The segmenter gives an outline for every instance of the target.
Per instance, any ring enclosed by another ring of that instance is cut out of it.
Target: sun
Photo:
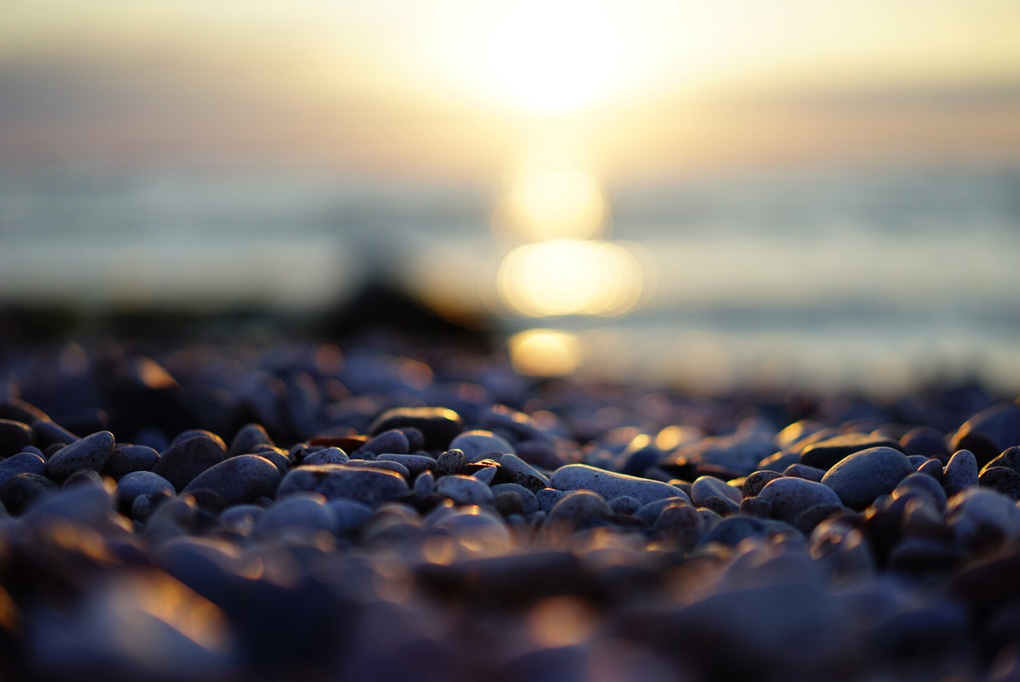
[[[618,67],[621,49],[617,26],[596,2],[573,0],[525,0],[509,7],[507,12],[496,18],[487,46],[487,64],[496,85],[504,96],[529,109],[552,112],[568,110],[590,102],[605,92]]]

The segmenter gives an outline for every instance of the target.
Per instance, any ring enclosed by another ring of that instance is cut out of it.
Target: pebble
[[[28,452],[22,452],[0,461],[0,487],[12,477],[24,473],[29,473],[39,475],[44,475],[46,464],[45,460],[40,456],[36,454]]]
[[[1004,467],[985,467],[979,477],[979,485],[983,487],[987,487],[1015,500],[1020,499],[1020,474],[1010,468]]]
[[[421,432],[424,440],[424,449],[431,451],[449,449],[450,443],[463,429],[463,421],[457,412],[443,407],[402,407],[388,410],[377,417],[368,429],[370,435],[375,436],[392,429],[411,427]]]
[[[117,482],[117,491],[121,508],[126,510],[130,510],[135,499],[141,495],[153,495],[162,492],[170,496],[176,495],[176,491],[170,482],[158,475],[148,471],[137,471],[125,475]]]
[[[1003,467],[1011,469],[1020,474],[1020,447],[1013,446],[1008,448],[982,468],[982,472],[988,468],[997,467]]]
[[[65,479],[61,487],[66,488],[81,485],[88,485],[103,486],[103,477],[97,472],[91,469],[80,469]]]
[[[484,467],[473,473],[471,477],[483,483],[487,486],[491,486],[497,475],[498,468],[494,466]]]
[[[565,491],[561,491],[550,488],[546,488],[535,493],[541,511],[548,514],[558,500],[568,493]]]
[[[436,465],[434,470],[437,476],[445,476],[457,474],[464,468],[467,462],[467,458],[462,451],[454,449],[443,453],[437,459]]]
[[[677,497],[690,503],[690,498],[681,490],[668,484],[602,470],[581,464],[563,466],[555,472],[551,478],[551,487],[562,491],[589,490],[597,493],[607,500],[622,496],[629,496],[639,500],[643,504],[666,498]]]
[[[784,477],[770,481],[759,493],[756,499],[767,500],[771,503],[773,518],[791,523],[801,512],[818,505],[839,505],[843,504],[838,494],[829,487],[820,483],[798,478]]]
[[[23,447],[35,445],[35,433],[26,423],[5,419],[0,419],[0,459],[10,457],[22,451]]]
[[[858,452],[878,447],[882,447],[900,450],[901,446],[898,441],[880,436],[858,433],[845,433],[806,447],[800,455],[799,461],[802,464],[827,471],[844,459]]]
[[[695,505],[700,509],[707,509],[712,511],[721,516],[726,516],[736,514],[739,510],[739,505],[731,499],[719,496],[709,496],[702,499],[700,504]]]
[[[296,529],[304,531],[323,531],[333,534],[337,529],[337,519],[335,510],[327,505],[325,497],[316,493],[298,493],[281,500],[268,508],[257,521],[255,529],[260,536],[267,537],[289,530]]]
[[[431,472],[425,472],[418,475],[414,482],[413,489],[414,498],[419,502],[424,502],[430,498],[434,493],[435,489],[435,480]]]
[[[386,453],[393,454],[407,454],[411,453],[409,440],[404,432],[398,429],[392,429],[379,434],[372,438],[358,449],[359,451],[372,453],[377,455]]]
[[[745,516],[737,516],[723,519],[710,531],[706,533],[698,540],[698,544],[720,543],[729,547],[735,547],[747,538],[756,537],[764,537],[768,535],[768,527],[760,520]]]
[[[184,438],[178,437],[161,456],[158,462],[150,470],[166,479],[178,490],[182,491],[200,474],[227,459],[227,452],[222,440],[212,434],[204,432],[193,432]]]
[[[830,469],[822,480],[823,484],[835,491],[844,505],[856,510],[863,509],[869,505],[880,495],[889,493],[913,470],[904,454],[898,450],[886,447],[873,447],[847,456]]]
[[[34,501],[50,493],[58,490],[58,486],[45,476],[29,473],[19,473],[8,479],[0,488],[0,501],[8,513],[15,516],[19,515]]]
[[[710,476],[703,476],[698,478],[693,482],[689,496],[695,506],[704,506],[703,501],[709,497],[716,496],[726,498],[738,506],[742,499],[742,495],[740,491],[725,482]]]
[[[772,503],[768,500],[755,497],[749,497],[743,499],[737,512],[742,515],[752,516],[757,518],[768,519],[772,517]]]
[[[439,479],[436,483],[435,493],[441,497],[448,498],[458,505],[478,505],[485,506],[492,505],[494,501],[493,494],[488,485],[472,477],[460,475],[451,475]]]
[[[229,457],[234,457],[246,454],[254,454],[257,447],[261,445],[275,446],[276,445],[263,426],[259,424],[249,423],[238,430],[231,441],[228,453]]]
[[[756,497],[765,486],[772,480],[783,477],[782,473],[774,471],[756,471],[746,477],[742,486],[742,493],[743,497]]]
[[[268,460],[258,455],[240,455],[226,460],[207,469],[192,480],[181,492],[190,493],[201,490],[208,490],[217,493],[227,505],[250,503],[261,497],[273,497],[282,477],[276,466]]]
[[[322,465],[320,466],[297,467],[285,476],[280,484],[277,494],[278,499],[297,492],[316,492],[325,496],[327,500],[344,499],[362,503],[372,507],[386,501],[402,499],[408,496],[410,492],[407,482],[404,477],[396,473],[380,469],[357,468],[346,465]]]
[[[688,551],[694,547],[702,535],[704,523],[703,518],[692,506],[674,501],[664,507],[656,517],[654,521],[654,528],[658,531],[668,540],[677,544],[681,550]]]
[[[117,444],[102,470],[103,474],[117,480],[130,473],[140,471],[151,471],[160,458],[159,453],[152,448],[143,445]]]
[[[516,454],[515,448],[505,439],[489,431],[481,430],[465,431],[456,436],[449,445],[450,449],[457,449],[464,453],[468,462],[474,462],[484,459],[493,459],[499,462],[503,454]]]
[[[359,460],[351,460],[344,465],[353,468],[361,468],[376,469],[394,472],[400,475],[406,480],[410,480],[410,471],[403,465],[393,461]]]
[[[798,463],[791,465],[784,470],[783,475],[790,477],[795,477],[817,482],[820,482],[826,473],[824,470]]]
[[[1001,403],[980,412],[969,419],[952,435],[949,446],[953,453],[964,448],[973,452],[980,467],[985,464],[1008,448],[1020,445],[1020,406],[1015,403]]]
[[[329,464],[344,464],[351,461],[347,454],[340,449],[335,447],[330,447],[310,453],[301,460],[301,466],[315,466]]]
[[[80,438],[63,427],[48,420],[36,420],[31,423],[32,431],[35,433],[37,440],[44,447],[54,443],[69,444],[80,440]]]
[[[915,492],[927,496],[941,513],[946,510],[948,498],[946,493],[942,486],[933,478],[920,473],[914,473],[904,478],[892,493],[892,497],[897,497],[907,492]]]
[[[534,493],[551,486],[549,479],[544,475],[515,455],[507,453],[500,460],[500,465],[508,475],[511,482],[523,486]]]
[[[593,492],[585,490],[576,490],[566,494],[557,501],[548,514],[548,521],[552,523],[565,523],[577,527],[586,527],[595,522],[604,520],[612,516],[612,510],[601,496]]]
[[[937,481],[941,481],[943,476],[943,465],[940,459],[930,458],[916,469],[917,473],[926,475]]]
[[[612,499],[609,503],[610,507],[614,514],[623,515],[635,515],[642,506],[641,502],[635,498],[627,496],[623,496]]]
[[[948,496],[952,496],[962,491],[979,485],[979,472],[976,457],[968,450],[958,450],[950,459],[943,472],[942,484]]]
[[[949,454],[945,444],[943,434],[935,429],[928,427],[921,427],[909,431],[900,438],[900,444],[905,454],[910,455],[919,455],[927,457],[944,458],[948,460]]]
[[[372,513],[372,508],[366,505],[351,499],[336,499],[327,504],[333,512],[336,522],[337,533],[348,533],[354,531],[367,521]]]
[[[976,548],[1014,538],[1020,533],[1020,513],[1013,499],[988,488],[969,488],[951,498],[948,506],[947,521],[958,543],[962,546]]]
[[[46,475],[55,482],[60,483],[72,474],[80,469],[87,468],[98,472],[102,470],[112,454],[115,442],[113,434],[107,431],[103,431],[90,435],[63,448],[46,462]]]

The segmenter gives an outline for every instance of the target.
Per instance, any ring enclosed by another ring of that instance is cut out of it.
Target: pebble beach
[[[633,386],[532,379],[515,374],[504,356],[441,347],[424,350],[393,343],[300,343],[247,347],[221,344],[163,349],[111,342],[10,352],[5,359],[6,396],[0,407],[0,671],[2,679],[307,680],[1020,680],[1020,404],[973,386],[929,389],[879,403],[857,396],[792,390],[700,397]]]

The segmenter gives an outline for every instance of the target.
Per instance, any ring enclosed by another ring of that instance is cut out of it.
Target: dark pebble
[[[138,471],[150,471],[160,459],[159,453],[152,448],[141,445],[123,445],[116,445],[110,457],[102,470],[103,474],[117,480],[130,473]]]
[[[458,474],[467,463],[467,459],[464,453],[459,450],[450,450],[442,454],[438,457],[434,471],[437,476],[453,475]]]
[[[950,497],[962,491],[979,485],[979,470],[975,456],[968,450],[958,450],[950,459],[943,472],[942,481],[946,494]]]
[[[772,515],[772,503],[768,500],[755,497],[743,498],[739,508],[739,514],[764,519],[769,519]]]
[[[115,443],[113,434],[107,431],[102,431],[88,436],[65,447],[48,459],[46,466],[46,475],[55,482],[61,483],[69,476],[79,469],[87,468],[98,472],[102,470],[112,454]]]
[[[277,497],[282,497],[295,492],[318,492],[329,500],[343,499],[374,506],[386,501],[402,499],[411,494],[407,482],[400,474],[380,469],[357,468],[346,465],[325,465],[323,466],[297,467],[285,476],[279,487]]]
[[[370,452],[377,455],[382,454],[409,454],[411,451],[408,439],[404,432],[398,429],[391,429],[373,437],[362,446],[358,451],[363,452]]]
[[[771,503],[773,518],[791,523],[802,511],[818,505],[841,505],[840,499],[834,491],[825,485],[804,479],[782,477],[769,482],[758,495],[757,499],[767,500]]]
[[[953,435],[950,441],[950,450],[955,452],[964,448],[973,452],[980,468],[1008,448],[1020,445],[1020,406],[1014,403],[1000,403],[975,415],[965,422]]]
[[[979,478],[979,486],[990,488],[1015,500],[1020,499],[1020,474],[1010,468],[1004,467],[986,467],[982,472]]]
[[[228,506],[236,504],[250,503],[261,497],[273,497],[282,478],[279,469],[267,459],[257,455],[240,455],[226,460],[207,469],[192,480],[181,492],[186,493],[194,493],[200,490],[211,490],[218,494]]]
[[[946,447],[944,435],[935,429],[927,427],[920,427],[910,431],[900,438],[900,443],[906,455],[921,455],[927,457],[934,457],[948,461],[949,453]]]
[[[262,425],[252,423],[244,426],[237,432],[231,441],[229,449],[229,456],[233,457],[245,454],[254,454],[257,446],[264,445],[275,446],[274,442]]]
[[[94,485],[103,486],[103,478],[99,473],[91,469],[80,469],[65,479],[61,487],[64,488],[74,487],[80,485]]]
[[[805,535],[810,535],[814,528],[827,519],[846,510],[842,505],[822,504],[807,508],[795,516],[791,522],[792,525]]]
[[[752,497],[756,497],[765,486],[772,480],[783,477],[782,473],[774,471],[757,471],[747,476],[744,481],[742,488],[742,493],[745,498]]]
[[[768,534],[767,526],[761,521],[755,518],[747,516],[735,516],[722,520],[700,538],[698,544],[720,543],[729,547],[735,547],[744,540],[750,537],[762,537]]]
[[[712,511],[721,516],[726,516],[736,514],[739,510],[739,505],[731,499],[719,496],[709,496],[701,500],[698,505],[698,509],[707,509]]]
[[[0,459],[6,458],[21,452],[24,447],[35,444],[35,433],[28,425],[19,421],[0,419]]]
[[[45,460],[41,457],[33,453],[24,452],[0,461],[0,487],[12,477],[24,473],[29,473],[39,475],[44,475],[45,471]]]
[[[45,476],[29,473],[20,473],[7,480],[0,489],[0,501],[9,513],[16,516],[24,512],[31,503],[45,495],[57,491],[59,486]]]
[[[943,465],[940,459],[932,458],[917,467],[916,472],[930,477],[937,481],[941,481],[943,474]]]
[[[424,440],[424,448],[431,451],[447,449],[450,443],[463,429],[462,419],[455,411],[440,407],[402,407],[388,410],[377,417],[368,430],[369,435],[375,436],[392,429],[411,427],[421,432]]]
[[[179,435],[150,470],[171,482],[177,490],[182,490],[200,474],[223,461],[227,458],[227,452],[222,440],[212,434],[204,432],[193,432],[183,440]]]
[[[880,495],[890,493],[900,481],[913,471],[904,453],[888,447],[876,447],[857,452],[843,459],[829,470],[821,482],[835,491],[845,505],[855,510],[864,509]]]
[[[31,426],[36,435],[38,442],[44,447],[50,444],[55,443],[69,444],[81,440],[78,436],[65,429],[59,425],[47,420],[36,420]]]
[[[859,433],[845,433],[809,446],[801,453],[799,461],[803,464],[827,471],[847,457],[858,452],[878,447],[883,447],[901,450],[899,442],[889,438]]]
[[[798,463],[799,464],[792,464],[783,471],[783,475],[793,477],[800,478],[816,482],[820,482],[826,473],[824,470]]]
[[[1007,449],[988,463],[982,470],[994,467],[1005,467],[1013,470],[1020,474],[1020,447],[1013,446]]]

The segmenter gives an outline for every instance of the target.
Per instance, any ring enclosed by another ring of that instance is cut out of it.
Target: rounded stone
[[[35,433],[28,425],[19,421],[0,419],[0,459],[10,457],[20,452],[25,446],[35,445]]]
[[[160,459],[159,453],[155,449],[141,445],[129,445],[125,444],[115,446],[113,451],[102,471],[103,474],[117,480],[130,473],[138,471],[150,471]]]
[[[595,522],[609,518],[612,514],[612,510],[603,498],[596,493],[585,490],[578,490],[570,492],[559,499],[549,512],[548,521],[555,523],[567,523],[576,527],[583,527]]]
[[[484,483],[472,477],[459,475],[445,476],[437,481],[435,491],[437,495],[453,500],[457,505],[478,505],[487,506],[493,504],[494,498],[491,489]]]
[[[405,433],[398,429],[392,429],[379,434],[372,438],[359,448],[359,452],[373,453],[377,455],[382,454],[410,454],[410,443]]]
[[[345,465],[298,466],[285,476],[279,487],[277,497],[281,498],[297,492],[318,492],[331,501],[341,499],[350,500],[374,507],[383,502],[405,498],[411,493],[407,481],[399,474],[381,469],[358,468]]]
[[[210,490],[218,494],[227,505],[250,503],[261,497],[273,497],[282,477],[277,467],[267,459],[257,455],[240,455],[226,460],[209,468],[197,476],[183,489],[182,493],[191,493],[201,490]]]
[[[107,431],[103,431],[90,435],[63,448],[49,459],[46,464],[46,475],[55,482],[60,483],[72,474],[80,469],[87,468],[97,472],[101,471],[112,454],[115,442],[113,434]]]
[[[458,449],[465,453],[468,463],[488,458],[499,460],[493,453],[504,454],[516,454],[514,447],[505,439],[489,431],[482,430],[466,431],[456,436],[449,445],[450,449]]]
[[[50,493],[55,493],[58,489],[57,485],[47,478],[38,474],[26,473],[20,473],[7,480],[0,489],[0,502],[11,515],[19,515],[34,501]]]
[[[241,428],[235,435],[231,441],[229,449],[229,456],[233,457],[245,454],[254,454],[256,446],[263,445],[275,446],[275,444],[262,425],[253,423],[250,423]]]
[[[69,444],[80,440],[80,438],[63,427],[48,420],[35,420],[31,425],[39,443],[45,446],[55,443]]]
[[[350,457],[339,448],[335,447],[330,447],[310,453],[303,458],[300,463],[301,466],[315,466],[329,464],[344,464],[350,462]]]
[[[265,511],[256,524],[256,532],[264,537],[292,528],[315,531],[337,532],[337,520],[335,511],[326,504],[326,500],[322,495],[314,493],[306,493],[292,495],[276,503]]]
[[[827,472],[821,483],[835,491],[844,505],[856,510],[864,509],[874,501],[879,495],[888,494],[907,476],[912,472],[912,467],[904,454],[898,450],[887,447],[876,447],[854,453],[843,459]]]
[[[550,480],[544,475],[515,455],[507,452],[500,460],[500,465],[505,471],[509,477],[511,482],[522,486],[533,492],[533,493],[550,486]]]
[[[714,496],[722,497],[728,499],[738,505],[742,498],[741,492],[732,486],[721,480],[711,476],[701,476],[694,481],[691,487],[690,498],[696,506],[703,506],[702,503],[706,498]]]
[[[227,459],[227,452],[222,440],[212,434],[194,431],[179,435],[150,470],[171,482],[177,490],[183,490],[200,474]]]
[[[782,477],[771,481],[759,492],[757,499],[766,500],[771,503],[773,517],[782,521],[791,522],[802,512],[807,509],[819,505],[842,505],[841,500],[837,493],[827,486],[820,483],[803,479],[788,477]]]
[[[878,447],[882,447],[900,450],[901,446],[898,441],[880,436],[858,433],[846,433],[813,444],[807,447],[801,452],[799,460],[802,464],[827,471],[844,459],[858,452]]]
[[[959,450],[953,454],[943,472],[942,481],[946,494],[950,497],[962,491],[979,485],[979,471],[976,458],[969,450]]]
[[[669,498],[679,498],[691,504],[690,498],[680,489],[663,482],[624,475],[581,464],[574,464],[559,468],[551,478],[551,486],[559,491],[587,490],[597,493],[605,500],[611,500],[623,496],[633,497],[644,505],[654,501]]]
[[[1012,469],[1005,467],[986,467],[982,472],[979,478],[979,486],[992,489],[1015,500],[1020,499],[1020,475]]]
[[[449,449],[450,443],[463,429],[463,421],[458,413],[450,409],[439,407],[400,407],[391,409],[378,416],[368,429],[370,435],[375,436],[392,429],[401,429],[405,427],[411,427],[420,431],[424,439],[424,448],[429,451]]]
[[[756,497],[765,486],[771,481],[784,476],[779,472],[766,470],[754,472],[746,477],[742,486],[742,495],[747,498]]]
[[[33,453],[28,452],[24,452],[0,461],[0,487],[12,477],[24,473],[29,473],[39,475],[45,475],[46,462],[43,458]]]
[[[124,475],[117,484],[117,491],[121,507],[126,510],[130,510],[135,499],[139,496],[145,494],[151,495],[162,493],[172,496],[177,493],[170,482],[158,475],[148,471],[137,471]]]

